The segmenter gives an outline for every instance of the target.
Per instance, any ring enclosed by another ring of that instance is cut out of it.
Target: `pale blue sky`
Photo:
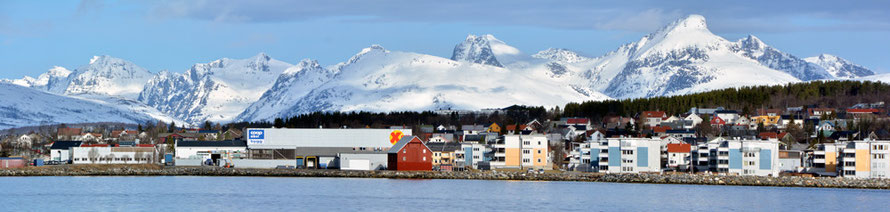
[[[303,58],[316,59],[326,65],[340,63],[367,46],[379,44],[390,50],[409,51],[449,57],[454,46],[463,40],[467,34],[491,34],[529,54],[551,47],[573,49],[593,58],[612,51],[622,44],[635,41],[674,19],[690,14],[701,14],[705,16],[712,31],[733,41],[752,33],[770,45],[800,57],[807,57],[825,53],[837,55],[881,73],[890,73],[890,6],[884,1],[856,1],[852,3],[837,1],[767,1],[761,0],[738,2],[710,1],[639,1],[615,3],[611,1],[483,1],[390,1],[285,1],[281,0],[253,1],[220,0],[216,1],[186,1],[170,0],[148,1],[0,1],[0,78],[19,78],[25,75],[36,76],[57,65],[72,69],[87,64],[93,55],[109,55],[129,60],[156,73],[164,69],[180,73],[195,63],[203,63],[224,57],[245,58],[264,52],[279,60],[294,63]]]

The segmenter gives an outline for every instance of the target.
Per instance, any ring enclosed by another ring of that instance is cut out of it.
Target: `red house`
[[[432,152],[418,137],[414,136],[411,137],[405,136],[394,145],[388,152],[388,170],[409,171],[428,171],[432,170]]]

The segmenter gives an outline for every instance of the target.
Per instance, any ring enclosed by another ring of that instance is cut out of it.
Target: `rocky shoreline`
[[[594,182],[673,184],[720,185],[749,186],[808,187],[835,188],[879,189],[890,189],[890,179],[865,179],[810,177],[795,177],[791,176],[775,177],[740,176],[696,174],[612,174],[568,172],[562,173],[532,173],[508,171],[433,172],[360,171],[320,170],[266,169],[234,169],[199,167],[165,167],[153,165],[136,165],[134,166],[69,166],[35,167],[20,169],[0,169],[0,177],[21,176],[249,176],[272,177],[326,177],[349,178],[429,179],[451,179],[496,180],[546,181],[571,181]]]

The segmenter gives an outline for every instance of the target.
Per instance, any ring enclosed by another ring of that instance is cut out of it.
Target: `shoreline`
[[[165,167],[157,165],[65,165],[57,166],[32,167],[17,169],[0,169],[0,177],[55,176],[224,176],[267,177],[312,177],[335,178],[375,178],[398,179],[445,179],[490,180],[543,181],[603,182],[618,183],[673,184],[706,185],[753,186],[831,188],[874,189],[890,189],[890,179],[864,179],[790,176],[774,177],[697,174],[677,173],[655,174],[613,174],[572,172],[552,173],[530,173],[515,171],[477,171],[455,172],[436,172],[418,171],[414,172],[396,171],[354,171],[332,170],[278,169],[258,169],[236,168],[232,169],[213,167]]]

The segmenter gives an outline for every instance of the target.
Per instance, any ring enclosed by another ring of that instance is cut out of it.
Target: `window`
[[[406,157],[403,157],[403,161],[406,161],[407,160]]]
[[[530,161],[530,159],[526,158],[525,158],[521,161],[524,163],[529,163]]]
[[[478,148],[473,148],[473,151],[480,151],[480,149]]]
[[[543,152],[540,150],[538,150],[537,153],[540,154]]]
[[[844,175],[855,175],[855,171],[851,170],[845,170],[844,173]]]
[[[844,166],[855,166],[855,162],[851,162],[847,161],[848,162],[844,162]]]
[[[480,159],[481,158],[477,155],[472,158],[476,159]]]
[[[873,154],[873,159],[884,159],[885,157],[885,155],[883,154]]]
[[[523,150],[523,154],[530,154],[531,153],[530,150]]]
[[[538,141],[538,145],[541,145],[542,144],[541,141]]]
[[[541,163],[542,161],[539,157],[537,160],[538,163]]]
[[[524,140],[523,145],[530,145],[530,142],[529,141],[525,141]]]
[[[752,152],[746,152],[745,155],[745,157],[756,157],[756,154]]]
[[[423,148],[422,153],[426,153],[426,149],[424,149]]]
[[[754,166],[756,165],[755,162],[756,161],[745,161],[745,165],[748,166]]]
[[[426,157],[422,157],[422,161],[426,161]]]
[[[633,154],[633,150],[622,150],[622,154],[625,155],[631,155]]]

